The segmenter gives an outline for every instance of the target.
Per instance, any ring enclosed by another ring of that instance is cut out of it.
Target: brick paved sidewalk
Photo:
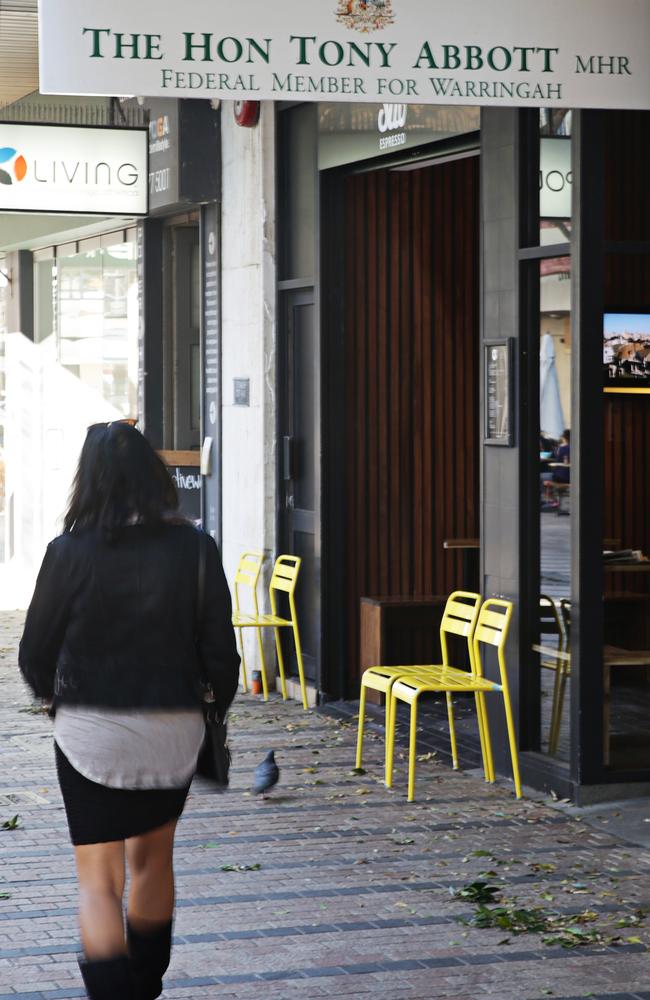
[[[516,802],[507,788],[490,788],[473,776],[454,772],[432,760],[420,764],[419,802],[406,804],[404,762],[399,765],[394,793],[380,783],[383,742],[376,732],[367,741],[367,775],[353,776],[354,728],[324,714],[304,713],[298,705],[241,697],[231,722],[235,755],[232,790],[222,798],[196,784],[179,828],[177,858],[179,904],[174,955],[164,996],[173,1000],[351,997],[476,1000],[490,995],[505,1000],[650,997],[650,961],[646,920],[633,916],[650,901],[650,855],[535,802]],[[73,861],[53,768],[49,719],[32,714],[15,666],[21,616],[4,613],[0,653],[1,702],[0,707],[0,824],[18,813],[19,829],[0,831],[0,941],[0,1000],[83,997],[76,965],[77,941]],[[543,935],[463,925],[457,920],[474,916],[476,905],[449,894],[479,879],[487,868],[489,884],[501,887],[503,905],[589,915],[576,929],[621,937],[621,946],[590,945],[571,949],[543,943]],[[253,767],[269,747],[275,748],[282,771],[281,785],[267,802],[256,800],[247,791]],[[223,871],[226,865],[262,866],[250,871]]]

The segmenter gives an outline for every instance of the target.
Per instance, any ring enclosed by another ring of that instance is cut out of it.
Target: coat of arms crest
[[[365,33],[381,29],[393,23],[394,19],[392,8],[392,0],[338,0],[337,21],[347,27]]]

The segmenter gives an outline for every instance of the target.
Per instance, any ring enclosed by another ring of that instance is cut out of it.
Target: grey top
[[[112,710],[60,704],[55,715],[54,736],[60,748],[76,770],[90,780],[112,788],[134,789],[179,788],[189,783],[194,772],[204,735],[204,722],[201,710]]]

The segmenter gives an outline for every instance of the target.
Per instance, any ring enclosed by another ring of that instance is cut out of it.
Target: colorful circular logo
[[[5,170],[0,167],[0,184],[7,185],[11,185],[15,182],[19,182],[23,180],[27,173],[27,164],[25,159],[15,148],[9,147],[0,147],[0,164],[6,164]]]

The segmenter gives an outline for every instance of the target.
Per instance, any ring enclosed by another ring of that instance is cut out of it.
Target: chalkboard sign
[[[200,458],[198,452],[184,451],[168,451],[162,450],[157,452],[167,467],[176,488],[179,500],[179,509],[181,513],[196,523],[201,523],[201,500],[203,480],[200,468]]]
[[[202,479],[199,468],[195,466],[170,466],[169,470],[177,490],[179,501],[179,509],[183,515],[200,524],[201,516],[201,489]]]
[[[485,444],[509,447],[513,445],[512,416],[512,339],[491,340],[485,344],[484,387],[485,411]]]

